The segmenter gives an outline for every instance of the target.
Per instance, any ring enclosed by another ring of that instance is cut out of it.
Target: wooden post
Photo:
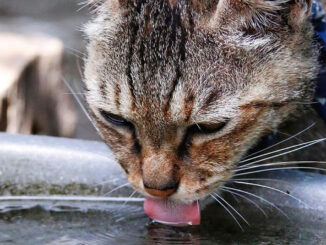
[[[73,135],[75,127],[76,115],[70,96],[62,81],[62,75],[61,66],[63,49],[63,45],[58,39],[41,36],[24,36],[7,33],[2,33],[0,36],[0,130],[12,133],[35,134],[39,134],[68,137]]]

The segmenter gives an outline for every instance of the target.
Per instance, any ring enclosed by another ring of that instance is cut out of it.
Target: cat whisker
[[[80,2],[76,4],[78,5],[82,5],[89,4],[89,1],[87,0],[83,1]]]
[[[239,199],[236,197],[237,196],[232,193],[229,194],[233,197],[233,199],[239,204],[240,203]],[[223,190],[222,189],[222,191],[223,191]]]
[[[87,1],[83,1],[76,4],[82,7],[79,8],[85,8],[85,5],[89,4],[88,3],[88,1],[86,0]],[[77,11],[78,13],[78,8]]]
[[[81,66],[80,61],[79,59],[76,59],[76,65],[78,69],[78,70],[81,80],[83,79],[83,74]],[[86,94],[85,92],[84,95]]]
[[[65,50],[66,48],[69,52],[70,53],[74,55],[80,59],[84,59],[82,58],[86,57],[86,54],[81,51],[74,48],[69,47],[65,47]]]
[[[116,191],[122,188],[130,185],[130,183],[127,183],[123,184],[119,186],[104,194],[104,196],[107,196]]]
[[[199,130],[202,130],[198,123],[194,120],[194,124],[198,127]]]
[[[80,54],[73,52],[70,51],[66,52],[74,56],[77,60],[82,59],[83,59],[83,57],[79,55]]]
[[[233,191],[243,193],[261,200],[262,201],[268,204],[273,207],[277,210],[288,219],[289,219],[288,215],[282,210],[279,208],[273,203],[264,198],[250,192],[234,188],[230,187],[229,187],[223,186],[225,187],[221,187],[221,189],[224,189]]]
[[[235,208],[222,197],[216,193],[213,193],[213,195],[214,195],[222,201],[234,211],[248,226],[250,226],[249,222],[238,212]]]
[[[237,219],[229,209],[216,197],[212,194],[209,195],[222,206],[231,216],[235,221],[238,225],[243,232],[244,230],[243,228]]]
[[[227,182],[240,181],[271,181],[278,182],[289,183],[286,181],[278,179],[262,178],[240,178],[238,179],[231,179]]]
[[[80,6],[84,6],[87,5],[85,6],[92,4],[91,1],[87,0],[83,1],[80,2],[76,4]]]
[[[284,135],[288,137],[292,137],[290,134],[282,132],[279,130],[278,129],[278,133],[282,135]],[[297,137],[295,137],[293,138],[299,141],[299,142],[303,142],[303,140]]]
[[[288,141],[304,133],[312,128],[317,124],[315,123],[312,124],[306,128],[290,137],[283,140],[270,146],[256,152],[249,155],[244,158],[244,160],[250,157],[258,154],[272,148]]]
[[[87,7],[91,8],[95,7],[98,3],[97,4],[96,0],[94,2],[88,0],[84,1],[77,4],[81,6],[79,9],[78,8],[76,12],[80,12],[82,10]]]
[[[239,176],[243,176],[246,175],[259,173],[272,171],[285,170],[301,169],[304,170],[311,170],[326,171],[326,169],[325,168],[309,167],[281,167],[279,168],[272,168],[259,170],[247,172],[242,173],[238,173],[234,175],[235,177]]]
[[[118,211],[120,211],[128,202],[129,201],[130,201],[132,197],[136,194],[137,191],[133,191],[129,197],[127,199],[121,206]]]
[[[83,56],[84,57],[86,57],[86,53],[83,52],[77,49],[70,47],[65,47],[65,48],[77,53]]]
[[[286,162],[279,162],[263,164],[251,166],[252,167],[242,168],[237,169],[233,172],[239,172],[247,170],[252,169],[263,167],[276,166],[284,165],[299,164],[326,164],[326,161],[288,161]]]
[[[229,193],[234,197],[234,195],[238,196],[242,198],[248,202],[253,204],[256,208],[260,210],[267,219],[267,215],[265,211],[255,202],[249,198],[243,195],[229,190],[221,189],[223,191]]]
[[[300,150],[311,146],[322,142],[326,140],[326,138],[322,138],[322,139],[306,142],[301,144],[289,147],[276,151],[269,153],[264,154],[260,156],[254,157],[256,158],[261,157],[264,155],[269,155],[273,153],[275,153],[293,148],[295,149],[278,154],[262,159],[260,159],[256,161],[248,163],[239,167],[240,168],[248,167],[248,166],[268,160],[281,156],[286,155],[290,153],[295,152]],[[250,160],[249,158],[248,160],[239,163],[241,163],[246,162]],[[300,146],[300,147],[297,146],[301,145]],[[297,148],[294,147],[299,147]]]
[[[308,145],[314,143],[319,140],[312,140],[314,141],[310,141],[291,146],[277,150],[265,153],[258,156],[253,157],[239,162],[240,164],[243,163],[260,158],[264,157],[265,156],[273,155],[275,153],[281,152],[292,149],[297,149],[303,146],[310,146]],[[239,166],[239,168],[246,167],[244,166],[251,165],[250,161],[248,164],[246,164]]]
[[[270,152],[265,153],[248,159],[241,160],[239,163],[243,163],[260,158],[265,156],[272,155],[272,154],[280,152],[291,149],[298,147],[305,146],[303,145],[308,145],[312,143],[323,139],[322,137],[321,139],[305,142],[298,144],[283,148]],[[243,164],[241,167],[244,166]]]
[[[78,96],[75,93],[75,92],[68,82],[66,80],[63,76],[62,78],[65,84],[69,90],[72,94],[76,101],[79,105],[85,115],[91,123],[97,132],[99,133],[99,130],[95,124],[87,111],[85,107]]]
[[[62,93],[65,95],[75,95],[73,94],[78,95],[84,95],[87,93]]]
[[[255,186],[258,187],[265,188],[270,190],[275,191],[290,197],[298,202],[303,204],[308,207],[310,206],[298,198],[286,192],[276,188],[264,185],[253,183],[238,181],[233,182],[235,183],[245,185]]]
[[[120,179],[112,179],[114,180],[110,180],[99,183],[94,185],[95,186],[102,186],[106,184],[115,182],[119,180]]]
[[[314,102],[297,102],[297,104],[305,105],[309,105],[318,104],[320,103],[316,101]]]

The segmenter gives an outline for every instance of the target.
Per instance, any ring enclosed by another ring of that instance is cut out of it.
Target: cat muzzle
[[[171,180],[165,185],[158,188],[156,186],[156,188],[144,182],[144,188],[147,193],[155,197],[164,198],[166,198],[176,192],[178,188],[179,183]]]

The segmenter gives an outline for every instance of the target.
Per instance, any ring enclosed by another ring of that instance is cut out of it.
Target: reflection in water
[[[158,242],[163,245],[168,244],[180,244],[199,245],[201,244],[200,239],[200,235],[198,227],[188,227],[184,228],[178,227],[172,227],[160,224],[154,223],[150,223],[147,227],[146,245],[150,245],[154,244]]]
[[[251,225],[245,228],[245,232],[241,231],[232,218],[218,205],[214,203],[206,208],[202,215],[202,225],[192,227],[171,227],[151,222],[143,212],[142,203],[128,203],[122,208],[120,203],[76,203],[50,203],[40,206],[34,206],[30,203],[12,203],[6,206],[0,203],[0,244],[16,244],[33,245],[37,244],[92,245],[113,245],[190,244],[198,245],[225,244],[323,244],[326,239],[326,221],[323,214],[299,210],[284,210],[291,218],[291,222],[270,208],[261,204],[269,218],[264,217],[256,208],[244,203],[231,203],[244,215]]]

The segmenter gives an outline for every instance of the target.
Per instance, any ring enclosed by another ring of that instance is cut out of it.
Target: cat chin
[[[180,202],[186,204],[190,204],[196,201],[199,201],[200,203],[200,209],[203,210],[209,205],[215,202],[213,198],[210,198],[210,194],[211,192],[207,193],[206,193],[199,196],[197,195],[192,197],[186,198],[181,198],[181,199],[178,197],[174,197],[174,195],[170,197],[171,201],[176,202]],[[219,194],[220,191],[218,189],[214,189],[214,193],[215,192]]]
[[[184,193],[180,193],[178,190],[178,192],[167,198],[170,200],[174,202],[186,204],[188,204],[192,203],[196,201],[200,201],[200,202],[204,201],[209,197],[209,193],[205,193],[198,195],[199,194],[194,194],[187,192],[186,194]]]

